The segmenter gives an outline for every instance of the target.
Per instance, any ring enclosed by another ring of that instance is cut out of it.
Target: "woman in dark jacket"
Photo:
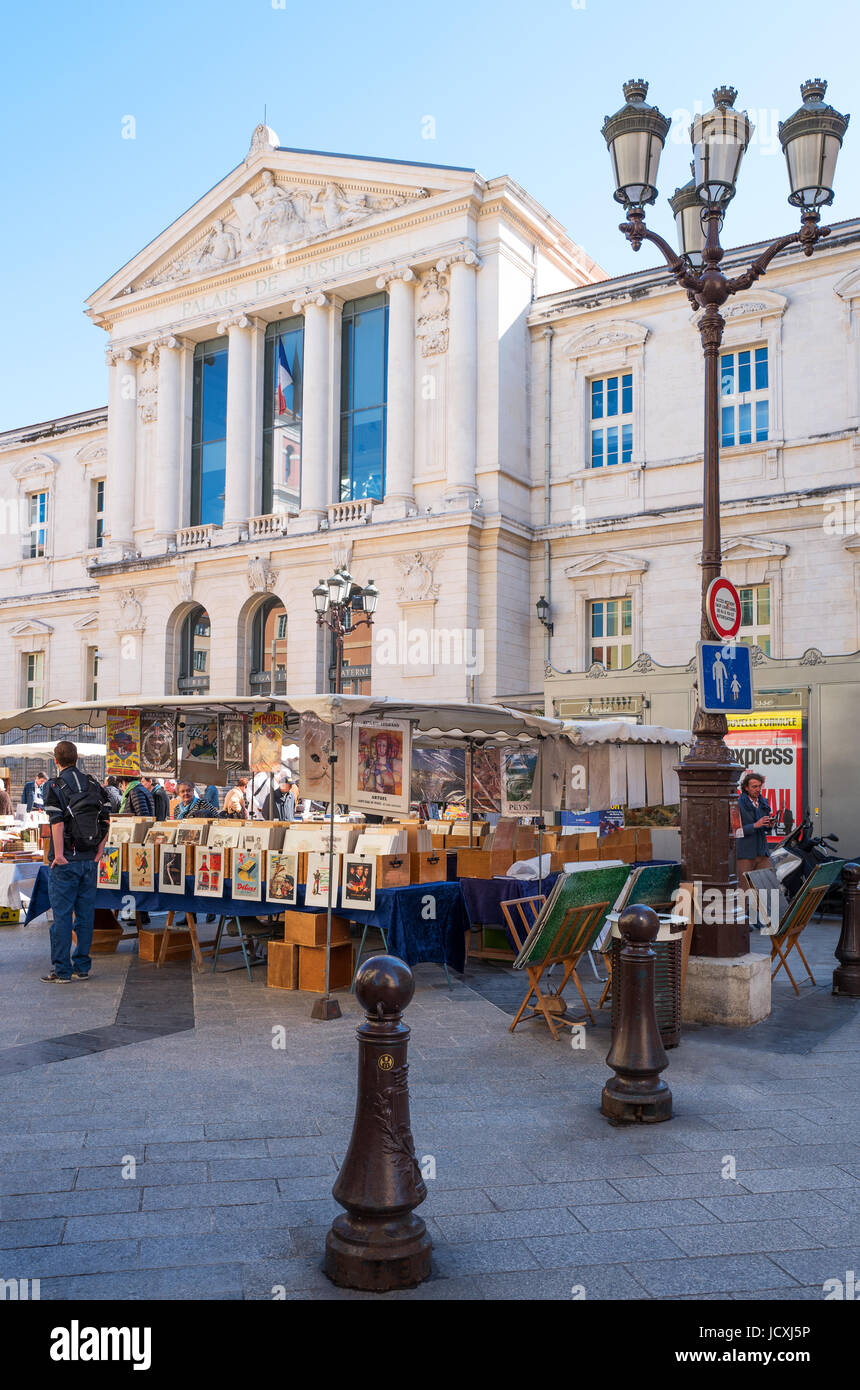
[[[744,835],[736,843],[736,866],[738,875],[745,872],[770,866],[767,842],[767,831],[773,823],[773,817],[769,803],[762,795],[764,780],[759,773],[749,770],[741,777],[738,803]]]

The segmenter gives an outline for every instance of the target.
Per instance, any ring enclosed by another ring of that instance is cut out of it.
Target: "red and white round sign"
[[[736,588],[727,578],[720,576],[712,581],[708,588],[706,598],[706,610],[711,625],[718,638],[733,638],[738,632],[741,621],[741,610],[740,597]]]

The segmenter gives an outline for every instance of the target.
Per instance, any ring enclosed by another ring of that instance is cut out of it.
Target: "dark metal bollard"
[[[832,993],[860,999],[860,864],[852,862],[843,866],[842,875],[845,884],[841,935],[834,954],[841,964],[833,973]]]
[[[358,1091],[353,1130],[348,1151],[333,1188],[333,1196],[347,1211],[336,1217],[326,1238],[325,1272],[339,1286],[379,1292],[414,1287],[429,1276],[432,1244],[424,1222],[412,1210],[425,1200],[427,1192],[415,1154],[409,1114],[407,1047],[410,1030],[400,1019],[414,992],[414,979],[408,966],[395,956],[381,955],[367,960],[358,973],[354,993],[368,1016],[356,1031],[359,1042]]]
[[[618,926],[624,942],[620,953],[620,980],[613,982],[620,996],[620,1016],[606,1061],[616,1074],[602,1089],[601,1111],[611,1123],[656,1123],[672,1118],[672,1095],[668,1086],[658,1075],[669,1064],[656,1023],[654,984],[655,953],[651,946],[659,929],[658,915],[648,906],[632,905],[621,913]]]

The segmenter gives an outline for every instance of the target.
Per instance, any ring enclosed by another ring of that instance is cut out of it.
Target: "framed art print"
[[[177,826],[174,843],[177,845],[198,845],[202,843],[203,837],[203,827],[199,825],[183,825],[181,824]]]
[[[129,845],[129,887],[131,892],[155,892],[155,864],[156,846],[142,843]]]
[[[222,897],[224,889],[223,875],[224,861],[224,853],[219,850],[214,850],[198,845],[195,850],[195,880],[194,891],[196,896]]]
[[[163,845],[160,850],[160,864],[158,880],[160,892],[181,894],[185,892],[186,845]]]
[[[260,901],[262,896],[262,884],[263,856],[260,852],[237,850],[233,853],[232,894],[234,900]]]
[[[175,716],[170,716],[158,711],[140,711],[140,773],[161,777],[175,777],[177,773],[177,722]]]
[[[277,851],[267,851],[265,855],[266,875],[266,886],[265,897],[268,902],[274,902],[284,906],[297,904],[298,855],[294,853],[285,853]]]
[[[364,911],[373,911],[375,907],[377,864],[375,856],[366,858],[354,855],[346,855],[344,859],[342,909],[349,907]]]
[[[321,853],[308,853],[305,906],[316,906],[327,907],[329,902],[329,855]],[[340,855],[334,855],[333,860],[331,882],[332,893],[330,898],[333,906],[337,900],[337,891],[340,873]]]
[[[407,719],[376,719],[357,717],[353,720],[350,806],[385,814],[408,813],[411,793],[411,725]]]
[[[106,845],[98,867],[98,888],[119,889],[121,885],[121,861],[122,851],[120,845]]]

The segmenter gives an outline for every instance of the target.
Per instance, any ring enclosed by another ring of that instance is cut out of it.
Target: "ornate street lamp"
[[[798,243],[807,257],[830,229],[819,227],[820,207],[832,202],[835,164],[849,119],[822,102],[827,84],[818,78],[802,84],[803,106],[778,128],[789,170],[790,203],[801,208],[801,230],[773,241],[742,274],[729,278],[719,268],[724,253],[719,237],[725,210],[735,193],[739,168],[753,129],[745,113],[734,110],[735,89],[723,86],[714,92],[714,110],[693,120],[690,134],[693,145],[692,184],[678,190],[670,201],[678,229],[681,254],[645,225],[645,205],[655,202],[659,158],[669,124],[657,109],[646,105],[647,84],[638,79],[624,85],[625,106],[603,124],[616,184],[615,198],[624,204],[628,219],[619,227],[637,252],[646,239],[656,245],[696,311],[705,310],[697,320],[705,356],[704,463],[701,635],[704,640],[717,638],[708,621],[705,599],[710,582],[721,574],[721,552],[719,497],[719,351],[726,322],[719,310],[733,294],[751,287],[781,250]],[[680,767],[682,856],[688,877],[725,892],[731,877],[730,805],[739,771],[725,746],[726,717],[695,710],[692,748]],[[731,957],[747,952],[749,927],[728,923],[696,925],[693,946],[698,954]],[[693,197],[698,201],[699,229]]]
[[[553,633],[553,624],[550,620],[550,606],[545,596],[542,594],[536,603],[536,610],[539,622],[545,627],[551,636]]]
[[[379,591],[372,578],[364,589],[355,582],[348,570],[339,568],[326,580],[320,580],[318,585],[312,590],[318,626],[327,628],[334,636],[336,657],[333,669],[334,693],[342,693],[342,671],[344,638],[346,633],[361,625],[372,626],[374,613],[379,599]]]

